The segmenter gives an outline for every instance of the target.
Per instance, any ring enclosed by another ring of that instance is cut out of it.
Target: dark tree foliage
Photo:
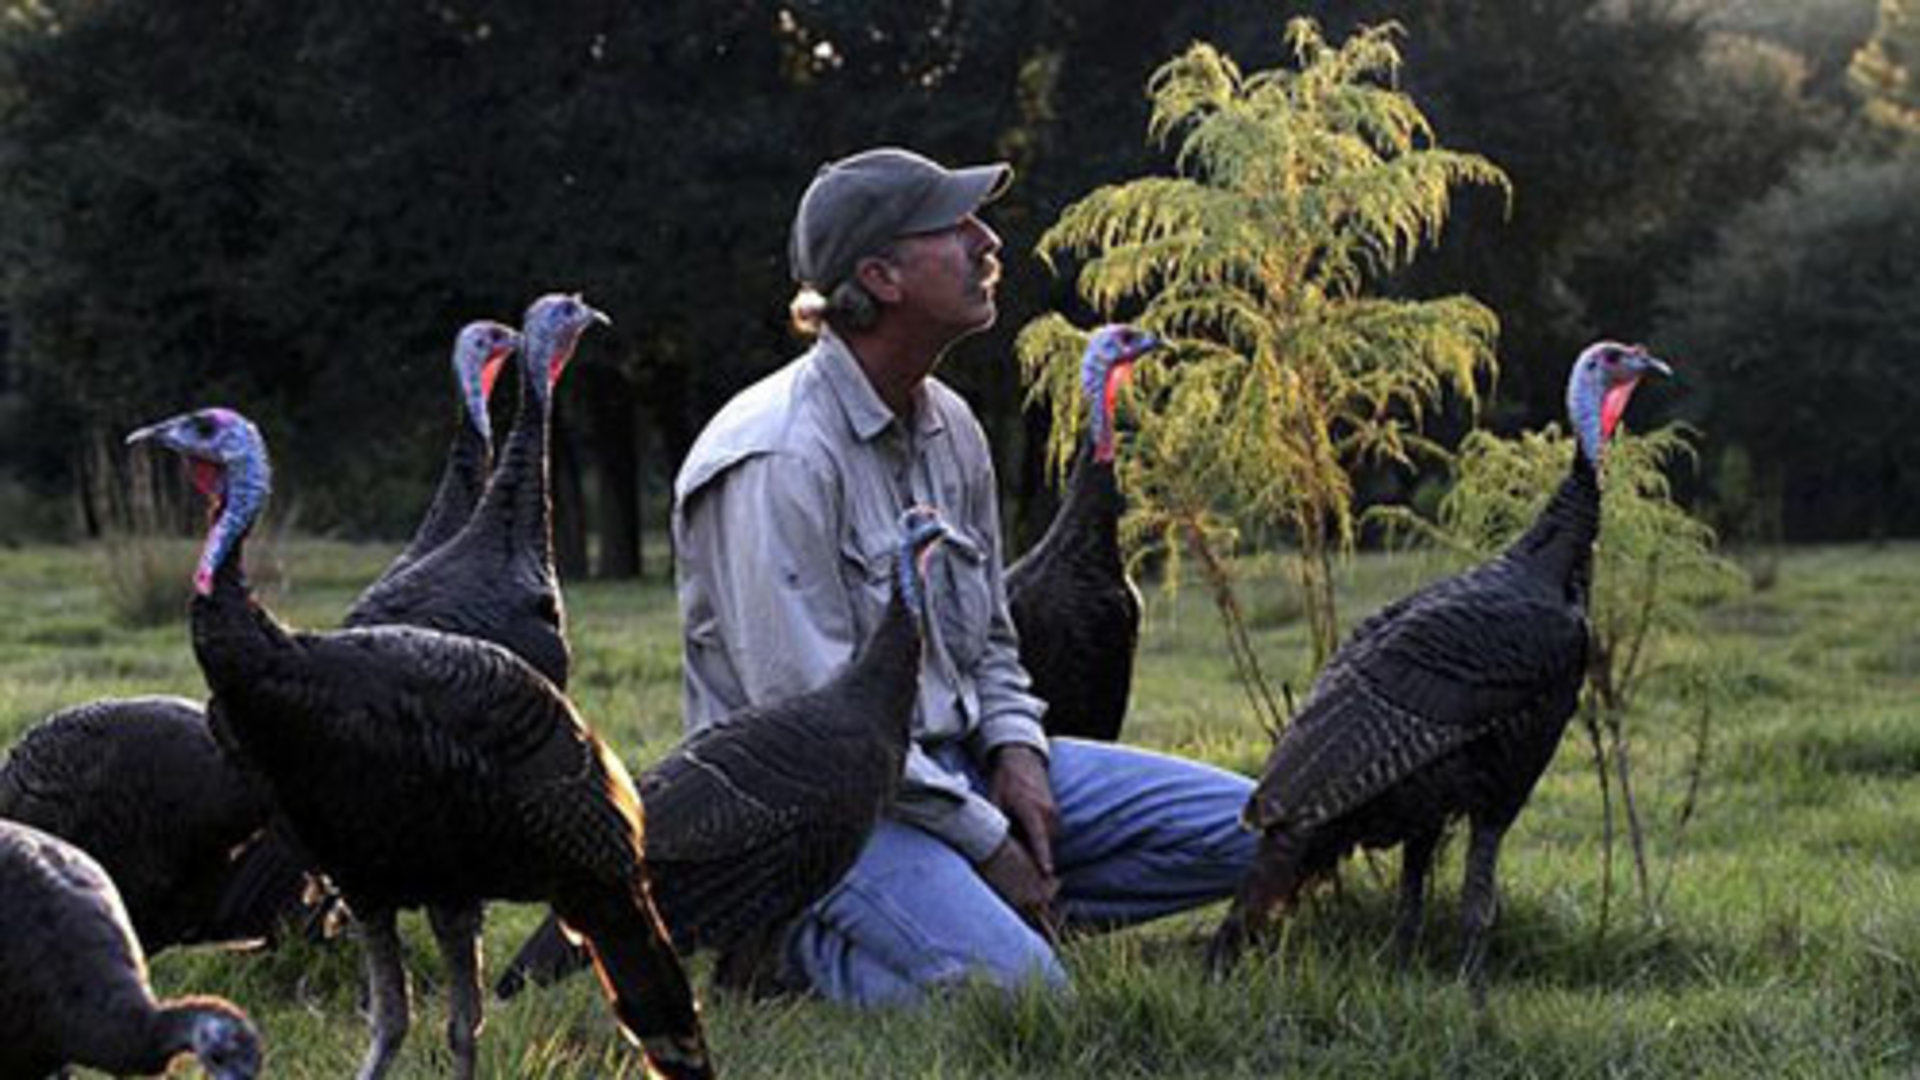
[[[1920,410],[1920,390],[1911,374],[1920,339],[1920,152],[1881,161],[1836,160],[1807,166],[1779,191],[1737,215],[1724,229],[1714,250],[1665,295],[1669,324],[1662,330],[1701,360],[1696,411],[1711,416],[1720,450],[1737,445],[1754,468],[1756,497],[1780,500],[1788,539],[1910,535],[1920,530],[1920,433],[1911,420]]]
[[[1282,61],[1281,17],[1309,13],[1336,39],[1388,18],[1404,23],[1405,85],[1446,144],[1489,157],[1515,181],[1511,218],[1495,196],[1464,195],[1443,244],[1391,287],[1414,299],[1469,291],[1503,319],[1499,427],[1534,426],[1558,415],[1558,361],[1593,335],[1646,336],[1657,282],[1682,273],[1728,213],[1772,187],[1824,127],[1787,55],[1726,48],[1727,37],[1655,0],[1491,0],[1150,3],[1145,0],[744,0],[536,5],[490,0],[409,0],[381,5],[255,0],[46,0],[0,6],[0,303],[10,330],[0,369],[0,438],[5,471],[57,496],[83,477],[90,446],[169,409],[220,400],[249,410],[281,446],[282,488],[304,527],[398,536],[424,505],[450,421],[445,359],[455,327],[482,314],[512,320],[539,291],[579,288],[616,321],[586,340],[559,402],[561,460],[584,462],[587,484],[563,476],[562,531],[596,523],[601,569],[618,574],[637,565],[639,528],[664,521],[663,488],[692,436],[723,398],[799,349],[787,326],[786,226],[802,186],[824,159],[893,141],[957,162],[1008,157],[1020,179],[987,217],[1006,240],[1001,322],[958,348],[941,371],[973,399],[1002,458],[1016,548],[1050,517],[1039,451],[1047,418],[1022,411],[1011,335],[1036,313],[1057,309],[1083,325],[1091,315],[1032,256],[1033,242],[1067,205],[1101,183],[1172,169],[1163,149],[1142,144],[1148,73],[1199,39],[1257,70]]]
[[[90,439],[160,410],[217,400],[243,405],[277,433],[286,481],[310,523],[387,532],[411,523],[444,438],[446,350],[460,321],[483,314],[512,319],[537,291],[579,288],[616,320],[581,349],[593,407],[570,410],[604,437],[634,445],[636,413],[649,413],[672,462],[718,400],[795,350],[784,326],[786,225],[800,188],[819,162],[876,141],[901,141],[950,158],[986,157],[1009,108],[1021,34],[1020,4],[966,4],[574,4],[547,11],[512,2],[280,5],[261,0],[66,2],[8,32],[5,131],[8,306],[23,330],[13,354],[32,393],[71,412],[51,433],[72,461]]]
[[[1398,19],[1406,29],[1405,85],[1449,144],[1485,155],[1507,172],[1516,190],[1510,217],[1494,197],[1473,196],[1460,209],[1435,259],[1422,260],[1403,285],[1416,293],[1468,290],[1502,315],[1502,376],[1492,421],[1501,429],[1536,427],[1559,416],[1565,358],[1596,337],[1643,338],[1651,333],[1656,287],[1705,249],[1719,220],[1777,183],[1800,151],[1821,145],[1820,115],[1805,101],[1797,78],[1729,39],[1712,35],[1684,5],[1657,0],[1614,3],[1603,0],[1444,0],[1414,5],[1360,0],[1325,4],[1328,22]]]

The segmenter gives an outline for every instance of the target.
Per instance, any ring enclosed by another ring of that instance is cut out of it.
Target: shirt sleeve
[[[1005,841],[1009,826],[1003,813],[992,802],[973,792],[964,778],[946,769],[915,744],[910,744],[903,775],[903,783],[894,808],[894,817],[938,836],[975,863],[983,862]]]

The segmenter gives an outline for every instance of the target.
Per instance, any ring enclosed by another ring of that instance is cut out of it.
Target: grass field
[[[1457,951],[1458,844],[1438,871],[1424,956],[1406,975],[1385,964],[1395,858],[1349,866],[1341,890],[1318,895],[1290,924],[1281,947],[1218,985],[1203,979],[1197,957],[1218,909],[1067,946],[1073,996],[959,992],[922,1011],[857,1014],[806,1000],[756,1004],[706,997],[710,1039],[725,1077],[1873,1076],[1920,1071],[1920,565],[1920,544],[1788,550],[1773,586],[1707,612],[1702,641],[1668,645],[1632,725],[1659,909],[1643,913],[1618,848],[1609,917],[1602,927],[1601,805],[1586,740],[1576,726],[1503,849],[1503,914],[1493,937],[1488,1008],[1477,1013],[1451,974]],[[59,707],[110,694],[203,692],[182,617],[150,629],[127,629],[108,615],[109,559],[102,549],[26,548],[0,554],[0,741]],[[161,992],[220,992],[246,1005],[265,1031],[271,1076],[338,1077],[353,1073],[367,1030],[355,1007],[359,957],[352,944],[255,954],[176,950],[154,963]],[[576,700],[589,720],[637,767],[657,757],[678,734],[678,647],[671,589],[658,582],[569,589]],[[1198,588],[1153,596],[1130,722],[1132,740],[1252,773],[1267,746],[1229,675],[1216,620]],[[483,1073],[501,1078],[639,1075],[589,978],[493,1007],[481,1042]],[[388,552],[316,541],[261,546],[253,561],[267,603],[297,625],[330,626]],[[446,1071],[436,954],[417,914],[404,920],[418,1005],[399,1075],[436,1076]],[[1276,582],[1251,588],[1261,656],[1275,676],[1301,686],[1304,632]],[[1413,557],[1362,557],[1343,570],[1340,598],[1348,624],[1432,571]],[[1704,684],[1716,688],[1709,756],[1692,824],[1674,829]],[[503,958],[538,918],[533,908],[497,904],[489,913],[488,955]]]

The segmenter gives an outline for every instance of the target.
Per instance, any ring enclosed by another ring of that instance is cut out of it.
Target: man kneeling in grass
[[[1056,927],[1133,924],[1228,896],[1252,859],[1253,837],[1237,825],[1251,782],[1221,769],[1133,748],[1044,736],[1041,701],[1029,694],[1005,597],[996,483],[982,428],[963,400],[931,374],[951,344],[994,323],[1000,239],[976,214],[1010,179],[1004,163],[951,170],[911,152],[883,147],[824,165],[801,198],[790,237],[795,323],[816,338],[806,353],[737,396],[702,432],[676,479],[674,525],[685,656],[687,723],[695,731],[748,706],[776,701],[823,684],[850,658],[884,613],[891,582],[870,570],[868,556],[894,550],[900,511],[916,503],[936,507],[959,536],[938,549],[929,579],[931,619],[901,796],[844,879],[798,918],[779,949],[782,975],[836,1001],[867,1005],[912,1002],[931,988],[977,975],[1008,986],[1036,977],[1059,986],[1068,981],[1054,948]]]

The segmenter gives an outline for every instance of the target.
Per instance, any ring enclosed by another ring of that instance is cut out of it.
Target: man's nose
[[[970,214],[964,219],[974,245],[981,254],[995,254],[1002,248],[1002,240],[994,230],[975,215]]]

